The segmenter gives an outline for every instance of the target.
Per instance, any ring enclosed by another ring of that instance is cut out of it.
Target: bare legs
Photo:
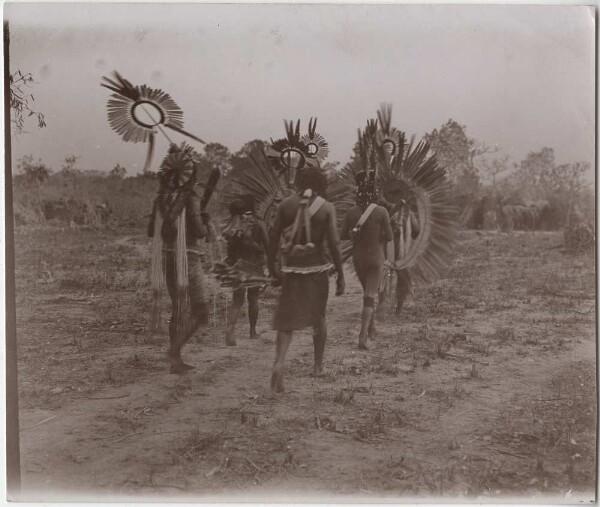
[[[243,305],[245,292],[244,289],[238,289],[233,291],[233,297],[232,306],[229,315],[229,321],[225,339],[226,345],[231,346],[236,346],[236,339],[234,335],[234,329],[240,312]]]
[[[372,329],[374,318],[374,308],[371,302],[369,306],[367,301],[368,299],[372,300],[372,298],[364,298],[365,302],[363,306],[361,320],[361,330],[359,335],[359,339],[358,348],[364,350],[368,350],[367,341],[367,337],[371,336],[373,328]]]
[[[271,388],[272,392],[277,393],[284,391],[283,378],[285,362],[285,358],[292,338],[292,332],[280,331],[277,334],[275,363],[273,367],[271,379]]]
[[[273,393],[280,393],[284,392],[284,385],[283,380],[285,368],[285,360],[293,334],[291,331],[280,331],[277,333],[276,352],[271,379],[271,389]],[[322,317],[319,324],[313,328],[314,365],[313,372],[313,376],[318,377],[324,375],[323,362],[324,352],[327,339],[327,327],[325,317]]]
[[[396,314],[399,314],[404,303],[410,291],[411,281],[409,274],[406,270],[398,271],[397,277],[396,296],[397,299]]]
[[[255,339],[259,336],[256,330],[256,326],[258,318],[259,308],[258,302],[259,296],[259,287],[254,287],[247,290],[247,296],[249,308],[248,307],[248,312],[250,328],[250,339]]]
[[[197,304],[192,307],[192,325],[187,334],[177,331],[175,319],[175,308],[173,303],[173,310],[169,326],[170,347],[166,355],[171,363],[170,373],[182,373],[194,368],[194,367],[183,362],[181,355],[181,349],[195,332],[199,326],[207,323],[208,319],[208,311],[205,303]]]
[[[323,364],[323,359],[325,347],[327,339],[327,326],[325,317],[322,317],[318,326],[313,327],[314,366],[313,371],[313,376],[318,377],[324,375]]]
[[[233,292],[233,301],[229,316],[229,324],[226,333],[226,344],[229,346],[236,346],[236,339],[234,335],[235,326],[244,302],[244,293],[247,292],[243,289],[238,289]],[[250,339],[254,339],[258,337],[256,330],[256,324],[258,319],[259,307],[258,303],[259,295],[259,287],[255,287],[247,289],[248,308],[248,312],[250,327]]]

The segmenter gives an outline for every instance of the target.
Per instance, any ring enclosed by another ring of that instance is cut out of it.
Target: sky
[[[146,153],[144,144],[126,143],[110,128],[106,116],[106,105],[110,92],[99,85],[102,77],[116,70],[133,83],[166,90],[184,111],[185,129],[209,142],[220,142],[235,152],[248,140],[284,137],[283,119],[301,119],[304,132],[312,115],[318,117],[317,129],[330,144],[329,161],[347,162],[351,155],[357,132],[385,101],[393,104],[393,126],[419,138],[451,119],[465,125],[469,136],[488,145],[496,145],[515,162],[545,146],[554,147],[557,163],[594,162],[594,57],[594,13],[591,8],[570,6],[381,5],[81,4],[5,4],[5,17],[10,23],[10,68],[34,75],[35,108],[46,114],[47,128],[38,130],[34,121],[27,124],[30,133],[13,138],[13,159],[32,154],[57,171],[67,155],[80,156],[79,168],[109,171],[119,162],[132,174],[141,171]],[[157,167],[169,144],[159,137],[153,170]],[[185,139],[175,133],[170,137],[179,143]]]

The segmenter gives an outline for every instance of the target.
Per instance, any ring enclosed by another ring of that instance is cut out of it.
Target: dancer
[[[155,331],[160,325],[161,294],[166,282],[171,304],[171,316],[169,326],[170,345],[167,356],[171,365],[170,372],[179,374],[194,368],[181,360],[181,349],[200,325],[208,324],[208,310],[204,296],[204,280],[202,263],[198,243],[200,239],[206,236],[209,217],[203,210],[209,197],[207,190],[211,192],[218,177],[218,172],[212,174],[202,199],[198,192],[200,188],[196,182],[198,168],[192,148],[184,144],[180,147],[172,144],[159,172],[159,191],[154,203],[147,234],[154,239],[152,265],[153,304],[152,317],[152,327]]]
[[[274,319],[274,327],[277,331],[276,355],[271,378],[271,388],[273,392],[284,392],[283,382],[285,359],[294,331],[313,326],[314,365],[313,376],[323,375],[323,358],[327,335],[326,310],[329,287],[328,273],[334,268],[337,273],[337,284],[336,295],[343,295],[345,284],[336,225],[335,207],[325,199],[326,177],[318,167],[307,167],[298,173],[296,180],[298,193],[283,200],[278,208],[274,224],[270,233],[269,270],[274,276],[281,278],[282,290]],[[282,236],[280,273],[275,269],[275,260]],[[333,265],[325,254],[325,243],[328,248]]]
[[[256,216],[256,203],[253,195],[247,194],[232,203],[230,210],[233,225],[225,236],[227,237],[227,255],[226,264],[235,265],[242,271],[264,277],[264,267],[268,246],[268,238],[265,223]],[[250,287],[233,289],[233,301],[226,333],[226,344],[230,346],[236,346],[236,339],[234,335],[234,329],[246,295],[248,300],[248,314],[250,326],[250,339],[255,339],[259,336],[256,330],[259,308],[258,300],[261,286],[259,284]]]
[[[374,332],[374,314],[375,298],[378,294],[382,279],[387,243],[393,240],[393,235],[388,212],[384,207],[377,205],[378,195],[375,186],[375,171],[361,171],[356,178],[358,187],[356,197],[356,205],[347,212],[342,232],[341,239],[353,239],[353,259],[354,267],[363,289],[363,303],[361,328],[358,340],[358,348],[362,350],[368,350],[367,339]]]

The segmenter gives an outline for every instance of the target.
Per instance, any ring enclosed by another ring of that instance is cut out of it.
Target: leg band
[[[363,298],[363,306],[366,307],[374,307],[374,298],[369,296]]]

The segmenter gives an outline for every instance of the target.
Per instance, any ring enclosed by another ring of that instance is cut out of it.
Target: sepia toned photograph
[[[597,420],[596,267],[596,7],[567,5],[5,3],[4,10],[6,409],[7,500],[19,502],[107,502],[516,503],[589,504],[596,501]]]

